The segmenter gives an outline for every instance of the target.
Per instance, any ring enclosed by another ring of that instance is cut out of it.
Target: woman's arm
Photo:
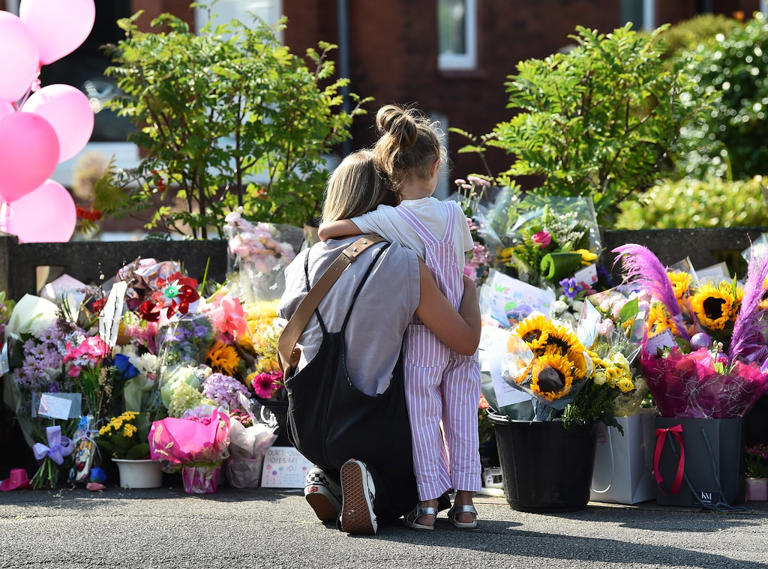
[[[321,224],[318,230],[318,236],[323,241],[333,238],[347,236],[358,235],[362,233],[358,226],[352,220],[338,220],[330,222],[322,223]]]
[[[479,344],[481,331],[481,319],[477,292],[474,284],[468,277],[464,276],[464,292],[458,314],[438,288],[430,272],[420,259],[420,301],[415,313],[419,318],[435,335],[441,341],[452,350],[462,355],[471,355],[475,353]]]

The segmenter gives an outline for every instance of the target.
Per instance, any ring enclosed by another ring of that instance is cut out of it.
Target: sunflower
[[[738,299],[734,297],[734,290],[729,283],[722,283],[718,286],[708,283],[697,290],[691,297],[691,306],[700,324],[706,328],[713,330],[723,330],[732,318],[736,315],[737,309],[736,304]]]
[[[539,395],[551,401],[561,398],[569,393],[573,379],[571,371],[571,362],[566,358],[559,355],[548,354],[538,358],[533,365],[531,383],[531,390],[534,394]]]
[[[545,345],[547,341],[549,332],[553,328],[549,321],[542,314],[536,314],[528,317],[519,323],[515,330],[515,334],[525,342],[533,352]]]
[[[587,374],[587,361],[584,352],[577,349],[570,349],[566,355],[566,358],[572,363],[574,380],[582,380]]]
[[[650,307],[646,323],[647,328],[650,336],[654,336],[663,332],[666,330],[675,328],[673,324],[669,318],[666,310],[663,304],[659,303],[654,303]]]
[[[667,274],[674,290],[675,298],[679,301],[685,296],[689,289],[691,281],[691,275],[681,271],[669,271]]]
[[[214,371],[222,373],[226,375],[233,376],[238,367],[240,360],[236,350],[233,346],[217,342],[210,349],[206,355],[206,361]]]
[[[574,333],[563,326],[551,326],[546,340],[546,350],[551,353],[550,348],[556,348],[560,355],[565,355],[572,351],[584,351],[583,346]]]

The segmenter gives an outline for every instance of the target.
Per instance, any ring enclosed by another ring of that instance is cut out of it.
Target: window
[[[213,11],[216,16],[214,19],[214,25],[225,24],[233,19],[237,19],[247,25],[251,20],[250,14],[255,14],[264,21],[267,25],[274,25],[281,16],[282,8],[282,4],[281,0],[219,0],[213,7]],[[203,8],[196,8],[196,26],[198,30],[208,21],[208,11]]]
[[[459,69],[475,69],[477,64],[476,49],[476,0],[438,0],[438,37],[439,47],[438,64],[439,68],[444,70]]]
[[[656,0],[621,0],[621,12],[622,24],[629,22],[633,22],[633,29],[650,31],[656,27],[655,4]]]

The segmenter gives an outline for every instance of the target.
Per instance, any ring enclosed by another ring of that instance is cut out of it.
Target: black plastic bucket
[[[566,430],[560,421],[535,422],[531,421],[512,421],[503,416],[489,414],[490,419],[494,426],[502,470],[504,491],[507,500],[513,509],[528,512],[550,512],[579,510],[585,508],[589,500],[595,452],[596,424]]]

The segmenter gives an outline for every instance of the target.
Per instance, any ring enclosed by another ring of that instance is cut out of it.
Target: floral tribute
[[[649,291],[653,298],[642,343],[640,364],[662,417],[727,418],[743,416],[768,389],[768,374],[765,370],[768,362],[768,352],[763,335],[762,315],[764,311],[765,282],[768,275],[768,257],[750,259],[746,282],[743,288],[735,283],[696,284],[689,276],[668,272],[650,250],[639,245],[629,244],[613,250],[622,260],[627,280]]]

